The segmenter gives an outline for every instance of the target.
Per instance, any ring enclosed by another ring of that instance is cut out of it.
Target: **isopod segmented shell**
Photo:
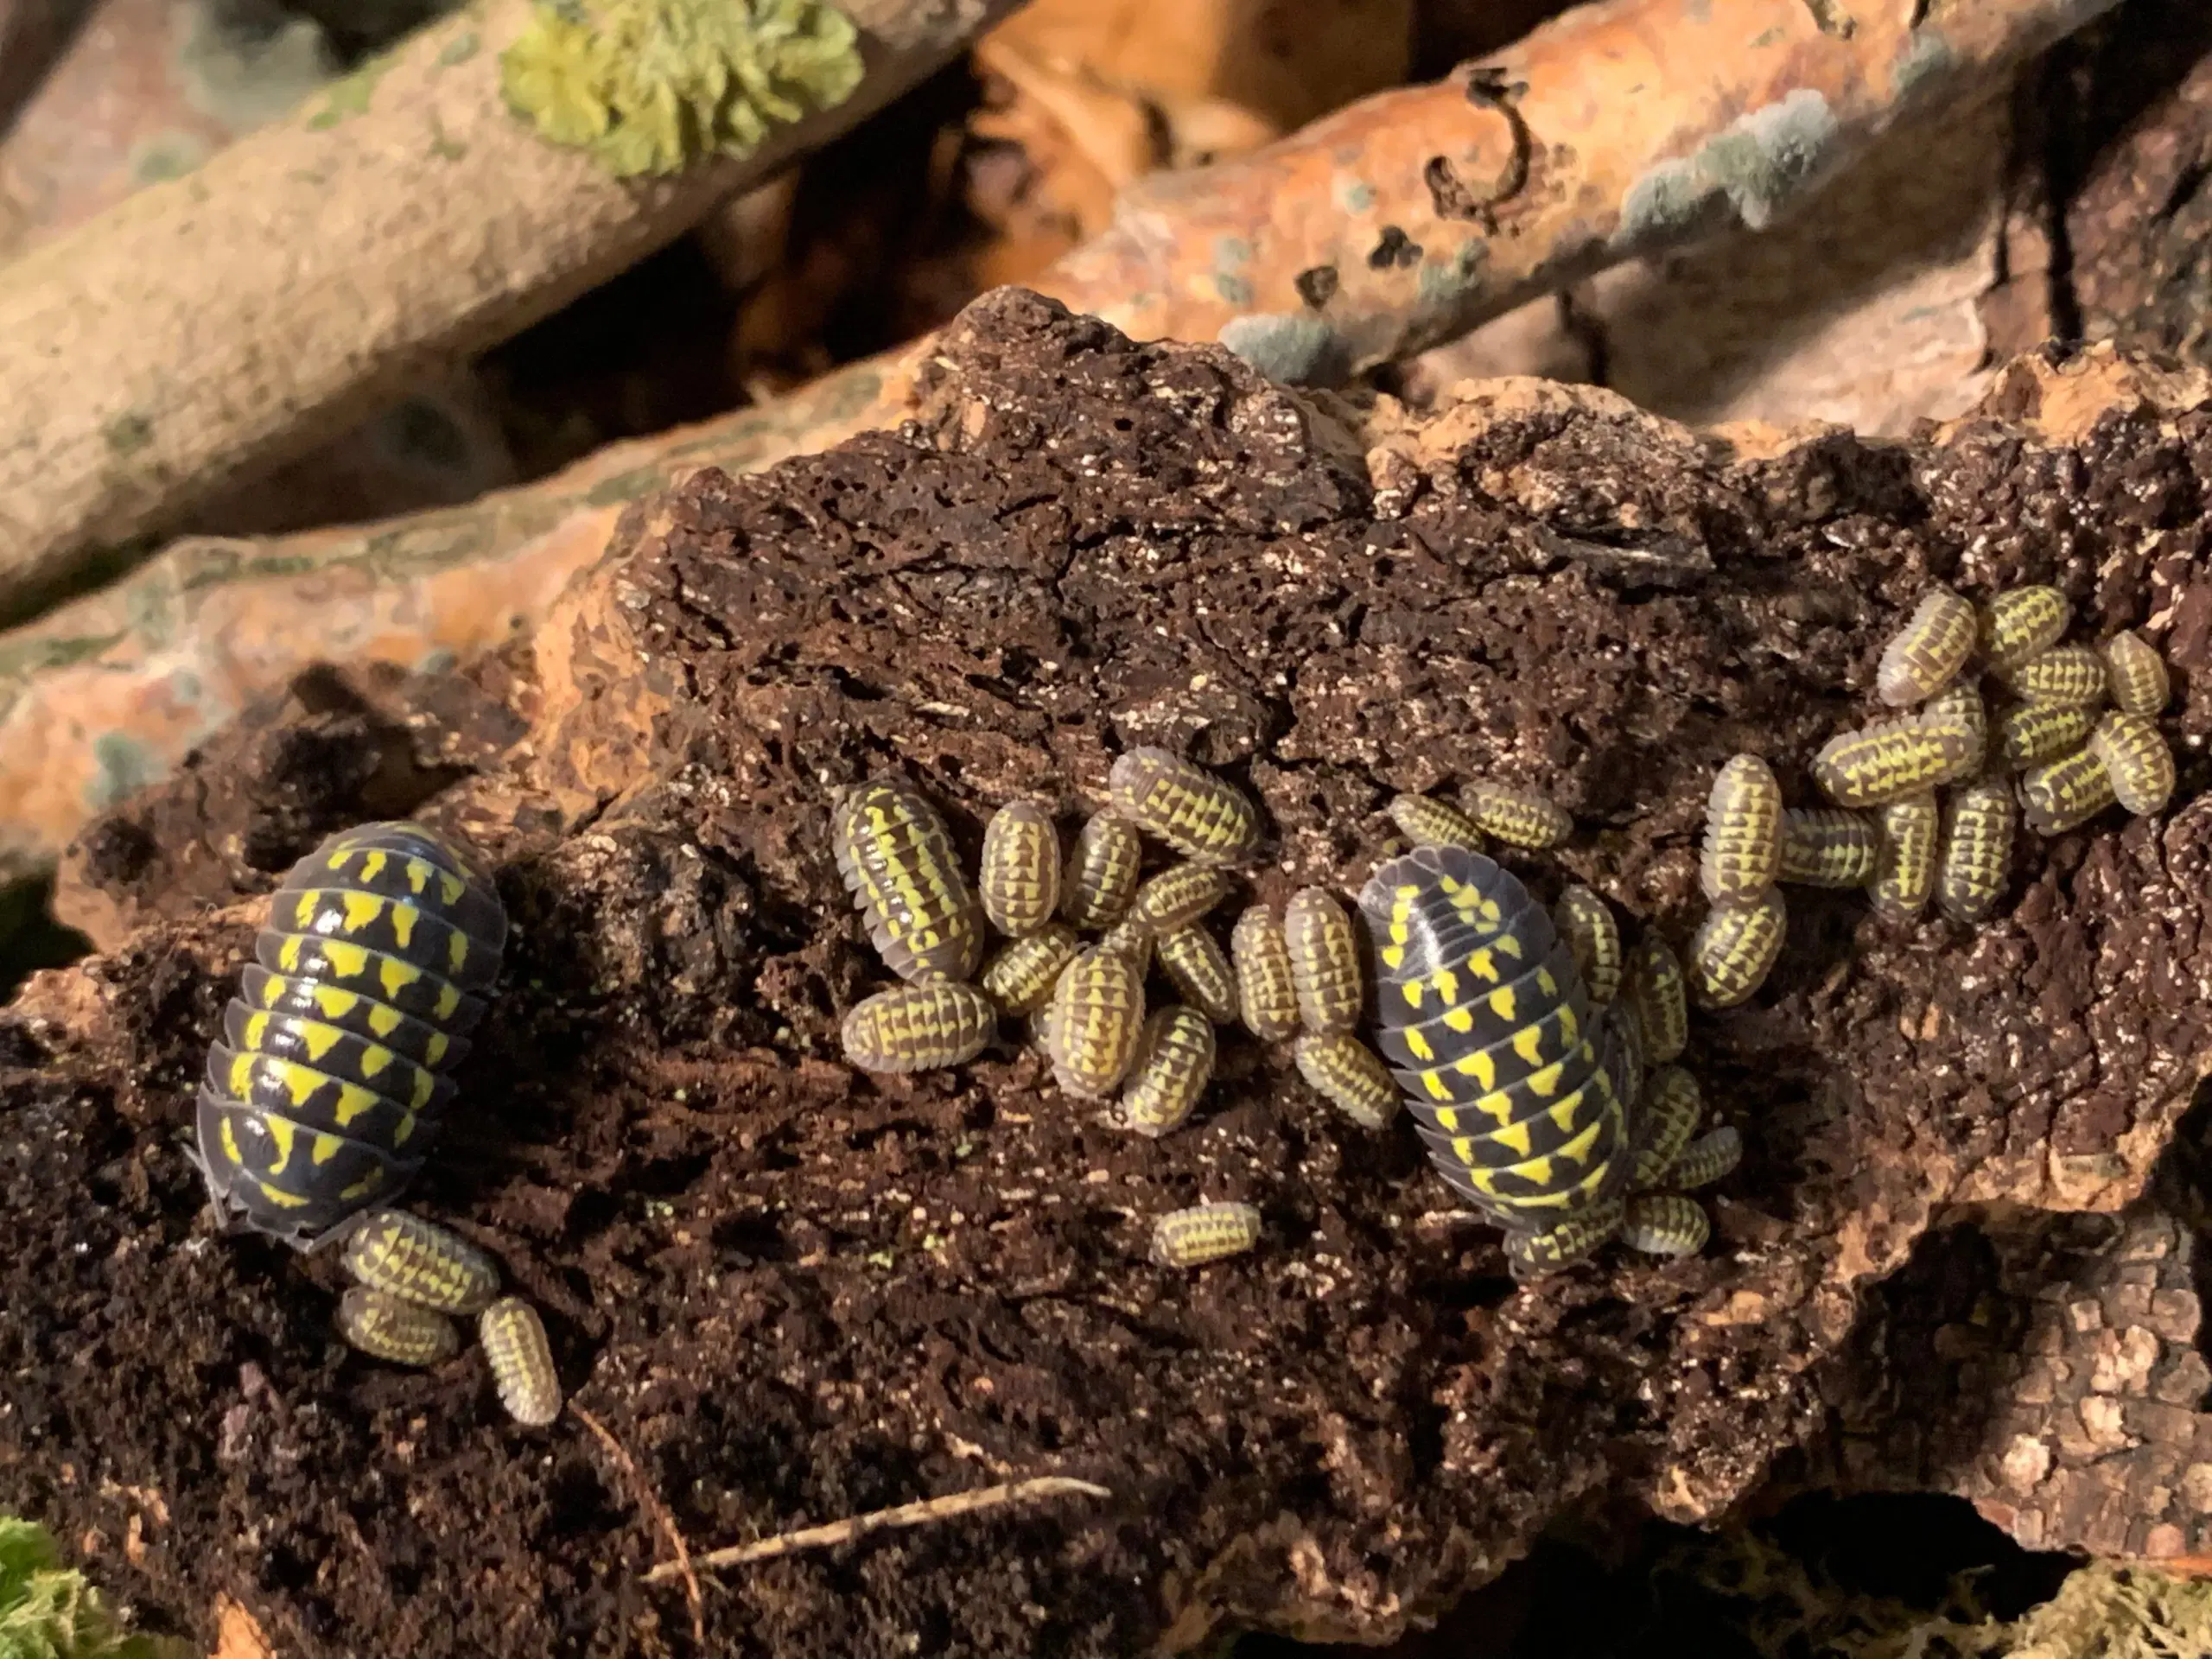
[[[1185,999],[1217,1024],[1225,1024],[1237,1019],[1239,1006],[1238,988],[1230,960],[1216,940],[1203,926],[1194,924],[1157,937],[1155,948],[1160,966]]]
[[[2177,780],[2175,760],[2157,725],[2147,717],[2116,710],[2105,714],[2088,741],[2088,750],[2104,766],[2118,804],[2133,815],[2144,816],[2161,811],[2171,799]]]
[[[1234,785],[1165,749],[1141,746],[1118,757],[1109,774],[1109,799],[1115,811],[1142,830],[1155,836],[1190,859],[1204,863],[1231,865],[1247,861],[1259,848],[1259,822],[1254,804]]]
[[[1478,829],[1511,846],[1538,851],[1565,842],[1573,832],[1573,819],[1564,810],[1543,795],[1479,780],[1466,785],[1461,791],[1461,807]]]
[[[1663,1065],[1678,1058],[1687,1046],[1688,1033],[1686,976],[1680,958],[1662,939],[1649,933],[1640,941],[1631,957],[1627,973],[1628,1001],[1638,1016],[1644,1039],[1645,1058],[1649,1065]]]
[[[2061,590],[2047,586],[2032,586],[2011,589],[1995,595],[1984,608],[1980,628],[1980,648],[1987,667],[2000,675],[2056,643],[2063,635],[2071,616],[2071,605]]]
[[[1211,911],[1230,891],[1232,878],[1220,868],[1188,861],[1169,868],[1141,884],[1131,912],[1151,929],[1155,936],[1190,925]]]
[[[1034,934],[1047,925],[1058,906],[1062,855],[1057,829],[1050,811],[1035,801],[1016,800],[1003,804],[989,820],[983,842],[977,887],[986,916],[999,931],[1016,938]]]
[[[1667,1171],[1664,1179],[1669,1185],[1684,1190],[1693,1190],[1720,1179],[1738,1167],[1742,1155],[1742,1138],[1733,1126],[1723,1124],[1696,1138],[1681,1152]]]
[[[1109,813],[1092,816],[1082,827],[1070,852],[1061,887],[1061,912],[1064,918],[1077,928],[1101,930],[1112,926],[1124,916],[1134,901],[1140,882],[1142,842],[1135,826]]]
[[[1649,1190],[1662,1183],[1695,1133],[1705,1110],[1701,1094],[1693,1076],[1680,1065],[1666,1065],[1652,1072],[1648,1079],[1642,1116],[1642,1147],[1637,1154],[1630,1190]]]
[[[1780,955],[1786,936],[1787,910],[1778,888],[1770,888],[1753,899],[1726,902],[1713,906],[1694,936],[1685,966],[1691,989],[1704,1007],[1727,1008],[1748,1001],[1764,982]]]
[[[2089,821],[2118,800],[2113,782],[2101,758],[2086,748],[2027,770],[2018,780],[2023,822],[2037,835],[2050,836],[2064,833]]]
[[[860,912],[872,944],[893,974],[912,983],[967,980],[982,959],[983,908],[967,882],[944,819],[925,797],[903,782],[879,779],[850,789],[838,804],[833,818],[832,846],[841,876]]]
[[[1264,905],[1253,905],[1240,916],[1231,932],[1230,957],[1236,976],[1239,1012],[1246,1027],[1263,1040],[1280,1040],[1294,1035],[1299,1029],[1300,1014],[1293,964],[1282,927]]]
[[[1917,915],[1925,907],[1935,889],[1942,817],[1935,793],[1927,792],[1884,805],[1880,812],[1880,854],[1877,874],[1869,888],[1874,909],[1892,919],[1907,919]]]
[[[1955,718],[1936,719],[1923,712],[1920,716],[1879,722],[1831,738],[1816,754],[1812,769],[1815,781],[1836,805],[1851,809],[1877,806],[1939,786],[1971,773],[1979,766],[1983,746],[1980,734],[1967,721]]]
[[[2020,812],[2010,785],[2003,778],[1981,779],[1955,789],[1945,806],[1943,832],[1936,878],[1936,893],[1940,909],[1954,920],[1970,924],[1986,920],[2001,899],[2008,876]]]
[[[1508,1230],[1503,1242],[1509,1268],[1516,1281],[1525,1281],[1556,1272],[1590,1256],[1618,1235],[1626,1208],[1622,1198],[1613,1196],[1595,1202],[1579,1213],[1541,1232]]]
[[[979,987],[997,1003],[1002,1013],[1019,1015],[1033,1013],[1049,1001],[1060,971],[1083,947],[1072,928],[1055,921],[1035,931],[1009,940],[984,966],[979,977]]]
[[[1127,1074],[1134,1058],[1146,1019],[1142,970],[1121,954],[1097,946],[1079,953],[1063,970],[1052,1001],[1052,1060],[1056,1080],[1066,1093],[1096,1099],[1110,1095]]]
[[[347,1239],[342,1262],[347,1272],[363,1285],[422,1307],[462,1315],[477,1313],[499,1294],[500,1278],[495,1264],[488,1254],[444,1228],[407,1212],[387,1209],[366,1217]]]
[[[1993,724],[1993,753],[2007,771],[2019,772],[2055,760],[2079,748],[2101,717],[2095,706],[2031,702],[2018,704],[1999,713]]]
[[[2162,713],[2171,697],[2170,677],[2165,661],[2158,650],[2132,631],[2124,631],[2106,640],[2100,649],[2107,671],[2108,690],[2113,703],[2124,713],[2148,718]]]
[[[1382,1129],[1396,1116],[1402,1098],[1387,1066],[1361,1039],[1349,1033],[1309,1034],[1299,1038],[1294,1050],[1296,1066],[1306,1083],[1355,1123],[1368,1129]]]
[[[1970,680],[1958,680],[1929,698],[1920,710],[1922,722],[1944,728],[1960,727],[1972,732],[1977,766],[1987,753],[1988,710],[1978,684]]]
[[[1783,804],[1779,784],[1765,761],[1748,753],[1734,755],[1721,768],[1708,794],[1700,864],[1700,886],[1707,899],[1749,898],[1776,882],[1779,871]]]
[[[1414,845],[1456,846],[1479,852],[1482,844],[1480,832],[1474,822],[1456,808],[1423,795],[1407,794],[1395,797],[1389,804],[1387,811],[1400,831]]]
[[[488,1306],[479,1317],[479,1334],[500,1402],[512,1419],[527,1427],[542,1427],[553,1421],[562,1409],[563,1395],[548,1338],[537,1311],[519,1296],[506,1296]]]
[[[1795,884],[1827,888],[1859,888],[1872,880],[1878,864],[1878,831],[1876,821],[1869,813],[1840,808],[1790,809],[1784,815],[1780,880]]]
[[[1618,992],[1623,973],[1622,947],[1617,920],[1603,898],[1588,887],[1577,884],[1566,887],[1554,909],[1554,924],[1560,938],[1566,940],[1593,1003],[1602,1005],[1611,1003]]]
[[[895,987],[864,999],[848,1014],[842,1027],[842,1043],[847,1059],[864,1071],[886,1074],[906,1074],[961,1065],[980,1054],[995,1035],[998,1007],[988,994],[976,987],[949,981]]]
[[[1210,1203],[1183,1208],[1159,1216],[1154,1225],[1150,1255],[1153,1261],[1162,1266],[1185,1268],[1205,1265],[1249,1251],[1257,1243],[1262,1230],[1262,1217],[1256,1207],[1243,1203]]]
[[[416,1367],[429,1367],[453,1357],[459,1350],[459,1332],[446,1315],[369,1286],[350,1287],[341,1299],[335,1323],[346,1344],[375,1357]]]
[[[1172,1004],[1154,1013],[1146,1020],[1122,1096],[1122,1121],[1127,1128],[1154,1139],[1180,1126],[1192,1115],[1211,1077],[1216,1055],[1216,1039],[1211,1023],[1195,1008]]]
[[[1148,973],[1154,953],[1155,940],[1153,928],[1142,918],[1131,912],[1106,931],[1097,940],[1096,948],[1122,957],[1133,965],[1141,979]]]
[[[1648,1067],[1647,1042],[1642,1018],[1631,1002],[1624,1001],[1607,1007],[1603,1017],[1601,1052],[1614,1094],[1625,1112],[1633,1112],[1640,1099]]]
[[[1695,1254],[1703,1249],[1710,1236],[1710,1220],[1703,1206],[1693,1198],[1672,1192],[1640,1194],[1628,1198],[1619,1230],[1621,1242],[1640,1253],[1667,1257],[1681,1257]]]
[[[2082,645],[2056,645],[2042,651],[2006,671],[1999,677],[2012,691],[2025,702],[2094,707],[2102,702],[2108,690],[2104,661],[2094,649]]]
[[[1308,1032],[1325,1034],[1351,1032],[1357,1024],[1365,1000],[1357,935],[1344,907],[1323,888],[1309,887],[1297,891],[1286,906],[1283,928],[1302,1025]]]
[[[1958,674],[1971,656],[1977,642],[1978,620],[1972,602],[1941,586],[1925,595],[1901,630],[1889,641],[1881,656],[1877,674],[1877,695],[1883,702],[1895,707],[1923,702],[1944,689]]]

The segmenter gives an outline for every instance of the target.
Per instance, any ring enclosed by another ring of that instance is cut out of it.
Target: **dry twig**
[[[696,1643],[704,1645],[702,1592],[684,1541],[668,1510],[617,1438],[589,1412],[570,1402],[569,1409],[601,1440],[629,1481],[641,1505],[671,1543],[676,1560],[648,1574],[650,1580],[669,1574],[680,1577],[684,1583]]]

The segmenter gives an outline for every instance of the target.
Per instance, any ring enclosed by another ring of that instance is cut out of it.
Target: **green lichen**
[[[0,1517],[0,1659],[171,1659],[192,1651],[185,1643],[124,1634],[99,1594],[80,1573],[60,1567],[58,1548],[42,1528],[15,1517]]]
[[[1731,209],[1747,228],[1761,231],[1820,177],[1836,154],[1840,126],[1824,95],[1803,87],[1771,104],[1738,118],[1708,139],[1691,156],[1656,163],[1637,180],[1625,196],[1613,245],[1622,251],[1681,240],[1718,227]]]
[[[501,55],[503,92],[511,108],[552,143],[584,149],[617,176],[671,174],[710,154],[741,157],[755,150],[773,129],[840,104],[856,89],[863,74],[855,29],[842,15],[814,0],[539,0],[531,24]]]
[[[1350,361],[1344,340],[1327,321],[1304,313],[1253,314],[1231,319],[1218,330],[1217,341],[1271,380],[1291,385],[1335,385],[1349,373]]]

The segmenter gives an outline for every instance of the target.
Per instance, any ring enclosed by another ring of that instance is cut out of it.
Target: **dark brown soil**
[[[1170,742],[1255,790],[1280,841],[1256,891],[1358,881],[1386,843],[1388,794],[1481,773],[1547,789],[1580,823],[1562,856],[1522,866],[1541,885],[1571,870],[1678,941],[1696,921],[1694,832],[1713,768],[1738,747],[1770,755],[1801,803],[1812,749],[1864,709],[1879,642],[1928,582],[2061,582],[2092,629],[2159,617],[2186,690],[2167,725],[2177,741],[2212,731],[2212,589],[2202,554],[2212,418],[2127,405],[2056,433],[2056,368],[2027,364],[2006,378],[1995,416],[1942,442],[1875,449],[1840,434],[1764,454],[1692,439],[1603,395],[1511,385],[1422,429],[1290,395],[1213,348],[1142,347],[1022,293],[971,307],[918,393],[913,423],[736,483],[712,474],[642,512],[538,639],[454,695],[478,731],[456,765],[493,768],[429,804],[492,849],[517,927],[505,993],[461,1077],[467,1107],[414,1202],[492,1247],[548,1315],[575,1403],[609,1429],[694,1549],[1038,1472],[1082,1476],[1115,1494],[898,1534],[736,1572],[705,1592],[702,1644],[681,1588],[639,1582],[671,1550],[633,1481],[574,1414],[538,1433],[501,1419],[474,1354],[422,1376],[352,1357],[331,1336],[334,1264],[213,1232],[186,1152],[190,1084],[259,914],[207,906],[276,875],[230,843],[273,797],[242,742],[90,836],[66,880],[153,923],[105,957],[36,982],[0,1028],[0,1502],[94,1542],[110,1583],[201,1637],[219,1592],[245,1602],[284,1654],[1117,1655],[1227,1622],[1370,1641],[1436,1614],[1586,1495],[1611,1491],[1681,1519],[1717,1513],[1826,1417],[1815,1373],[1843,1353],[1866,1287],[1895,1268],[1947,1203],[2112,1209],[2133,1198],[2209,1054],[2206,765],[2191,748],[2174,814],[2024,847],[2004,912],[1981,932],[1878,925],[1852,896],[1793,893],[1789,950],[1753,1007],[1698,1021],[1691,1063],[1750,1145],[1705,1256],[1666,1267],[1616,1255],[1529,1294],[1510,1287],[1493,1233],[1455,1223],[1408,1128],[1364,1136],[1335,1119],[1276,1052],[1231,1037],[1203,1120],[1155,1146],[1106,1129],[1014,1047],[951,1074],[869,1081],[835,1058],[837,1014],[880,978],[827,853],[828,785],[900,768],[947,804],[971,854],[987,810],[1016,789],[1094,804],[1116,751]],[[1268,1231],[1255,1255],[1191,1274],[1142,1261],[1148,1217],[1202,1197],[1255,1202]],[[280,836],[293,847],[378,768],[327,741]],[[2212,1526],[2172,1492],[2130,1522],[2212,1547]],[[531,726],[512,747],[480,705],[488,686]],[[305,709],[270,729],[331,730]]]

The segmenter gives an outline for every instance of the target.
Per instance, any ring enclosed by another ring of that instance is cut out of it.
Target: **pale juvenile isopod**
[[[1692,1190],[1717,1181],[1733,1171],[1741,1161],[1742,1139],[1733,1126],[1723,1124],[1693,1140],[1667,1170],[1664,1179],[1669,1185],[1684,1190]]]
[[[1726,902],[1713,906],[1694,936],[1686,967],[1690,987],[1701,1003],[1714,1009],[1735,1007],[1750,999],[1764,982],[1780,955],[1786,937],[1787,912],[1779,888],[1770,888],[1754,899]]]
[[[1242,1203],[1209,1203],[1177,1210],[1160,1216],[1154,1223],[1151,1249],[1152,1260],[1161,1266],[1184,1268],[1200,1266],[1249,1251],[1257,1243],[1261,1233],[1261,1215],[1255,1207]]]
[[[862,915],[872,944],[893,974],[913,983],[967,980],[980,963],[983,942],[983,910],[966,881],[944,821],[929,800],[902,782],[879,779],[850,790],[836,807],[831,843],[842,878]]]
[[[357,1227],[346,1242],[342,1262],[347,1272],[361,1284],[420,1306],[449,1313],[474,1314],[497,1296],[501,1280],[491,1255],[456,1235],[419,1217],[388,1208],[371,1215]]]
[[[1540,851],[1564,842],[1573,832],[1573,819],[1561,807],[1541,794],[1480,780],[1465,785],[1459,798],[1462,808],[1478,829],[1510,845]]]
[[[1622,946],[1617,920],[1603,898],[1588,887],[1577,884],[1564,888],[1552,914],[1558,934],[1566,940],[1592,1003],[1601,1006],[1611,1002],[1618,993],[1623,974]]]
[[[1708,794],[1700,864],[1700,885],[1707,899],[1748,898],[1774,884],[1779,874],[1783,806],[1780,786],[1769,766],[1757,755],[1736,754],[1722,766]]]
[[[2104,660],[2094,648],[2079,645],[2051,646],[2023,661],[1999,676],[2009,690],[2024,701],[2076,706],[2101,705],[2108,690]]]
[[[1017,938],[1033,934],[1046,926],[1058,906],[1062,858],[1058,832],[1051,814],[1038,802],[1018,800],[1007,803],[994,814],[986,829],[977,885],[984,911],[990,922],[1002,932]]]
[[[1301,1022],[1308,1032],[1319,1034],[1349,1033],[1357,1027],[1365,1000],[1357,933],[1344,906],[1323,888],[1310,887],[1295,892],[1286,906],[1283,928]]]
[[[1294,1035],[1299,1028],[1300,1010],[1292,960],[1281,926],[1265,905],[1253,905],[1242,914],[1231,931],[1230,957],[1236,977],[1239,1012],[1246,1027],[1262,1040],[1280,1040]]]
[[[1923,711],[1920,716],[1880,722],[1832,737],[1816,754],[1812,769],[1815,781],[1837,806],[1850,808],[1878,806],[1932,789],[1972,773],[1979,766],[1983,747],[1981,734],[1967,721],[1956,718],[1935,719]]]
[[[2161,652],[2133,631],[2123,631],[2104,642],[2101,649],[2107,671],[2109,695],[2115,707],[2127,714],[2148,718],[2162,713],[2171,697],[2171,686],[2168,669]]]
[[[1628,1000],[1641,1022],[1647,1064],[1662,1066],[1678,1058],[1687,1046],[1688,1033],[1686,977],[1681,960],[1663,940],[1649,933],[1639,943],[1631,957],[1627,972]]]
[[[1878,830],[1875,820],[1869,813],[1839,808],[1789,809],[1784,817],[1780,880],[1794,884],[1827,888],[1862,887],[1873,879],[1878,862]]]
[[[1477,824],[1458,809],[1425,796],[1408,793],[1394,798],[1386,810],[1397,828],[1415,846],[1453,846],[1479,852],[1483,842]]]
[[[438,1364],[459,1351],[459,1332],[446,1314],[365,1285],[349,1287],[340,1300],[336,1325],[346,1344],[366,1354],[397,1363],[423,1367]]]
[[[1618,1234],[1623,1243],[1642,1254],[1678,1258],[1695,1254],[1703,1249],[1710,1236],[1710,1220],[1701,1204],[1680,1193],[1644,1193],[1627,1199]]]
[[[1154,945],[1160,966],[1185,999],[1217,1024],[1225,1024],[1238,1018],[1238,986],[1229,958],[1215,938],[1202,926],[1193,925],[1159,936]]]
[[[1903,706],[1924,702],[1947,686],[1965,665],[1975,648],[1979,623],[1973,604],[1951,590],[1938,587],[1923,597],[1903,628],[1889,641],[1881,656],[1877,674],[1877,696],[1886,705]]]
[[[1382,1129],[1397,1115],[1402,1098],[1383,1060],[1355,1035],[1338,1033],[1302,1035],[1294,1046],[1294,1055],[1298,1070],[1307,1084],[1355,1123],[1368,1129]]]
[[[841,1031],[846,1058],[862,1070],[876,1073],[905,1074],[960,1065],[979,1055],[995,1035],[998,1008],[990,997],[976,987],[950,982],[896,987],[864,999],[847,1014]]]
[[[1184,862],[1167,868],[1142,883],[1136,893],[1132,914],[1151,929],[1155,936],[1192,924],[1212,909],[1230,890],[1232,879],[1221,868],[1197,862]]]
[[[1986,919],[1994,910],[2005,887],[2019,813],[2010,784],[2000,778],[1982,779],[1955,789],[1946,804],[1942,847],[1936,878],[1936,893],[1941,910],[1955,921],[1972,924]]]
[[[2088,752],[2102,762],[2119,804],[2132,815],[2145,816],[2164,810],[2176,785],[2176,764],[2171,752],[2156,724],[2147,717],[2115,710],[2106,714],[2088,740]]]
[[[984,965],[977,982],[1007,1014],[1031,1014],[1048,1001],[1061,969],[1083,948],[1077,935],[1064,923],[1052,922],[1038,931],[1010,940]]]
[[[1103,812],[1088,819],[1079,830],[1069,855],[1061,887],[1060,907],[1063,918],[1077,928],[1098,930],[1111,926],[1128,911],[1138,888],[1142,851],[1141,838],[1134,824]]]
[[[1984,608],[1980,626],[1980,646],[1985,662],[1992,671],[2001,674],[2055,644],[2064,633],[2071,615],[2070,603],[2059,589],[2046,586],[2029,586],[2008,590],[1994,596]]]
[[[1154,1139],[1180,1126],[1191,1116],[1210,1080],[1216,1056],[1216,1039],[1211,1022],[1195,1008],[1173,1004],[1153,1014],[1145,1023],[1122,1096],[1122,1121],[1127,1128]]]
[[[1679,1065],[1665,1065],[1653,1071],[1647,1081],[1645,1097],[1641,1115],[1643,1122],[1643,1145],[1637,1154],[1631,1181],[1632,1189],[1645,1190],[1660,1185],[1691,1141],[1705,1112],[1701,1094],[1691,1073]]]
[[[2094,706],[2032,703],[2020,703],[2001,712],[1993,722],[1994,755],[2005,769],[2018,772],[2056,759],[2078,749],[2098,722],[2099,710]]]
[[[479,1334],[501,1404],[516,1422],[533,1427],[550,1424],[558,1414],[563,1403],[562,1392],[547,1334],[535,1309],[519,1296],[507,1296],[493,1303],[480,1314]]]
[[[2113,781],[2101,757],[2085,748],[2024,772],[2018,782],[2025,826],[2040,836],[2055,836],[2084,824],[2118,800]]]
[[[1878,872],[1869,889],[1875,911],[1894,919],[1907,919],[1917,915],[1926,906],[1935,888],[1942,818],[1936,795],[1928,792],[1886,804],[1880,811],[1881,845]]]
[[[1052,1056],[1055,1077],[1065,1092],[1084,1097],[1103,1097],[1112,1093],[1126,1075],[1134,1058],[1146,1017],[1142,970],[1121,954],[1097,946],[1079,953],[1063,970],[1052,999]]]
[[[1259,844],[1259,823],[1254,804],[1235,786],[1165,749],[1144,746],[1119,756],[1109,773],[1109,802],[1116,813],[1195,861],[1230,866],[1249,860]]]

